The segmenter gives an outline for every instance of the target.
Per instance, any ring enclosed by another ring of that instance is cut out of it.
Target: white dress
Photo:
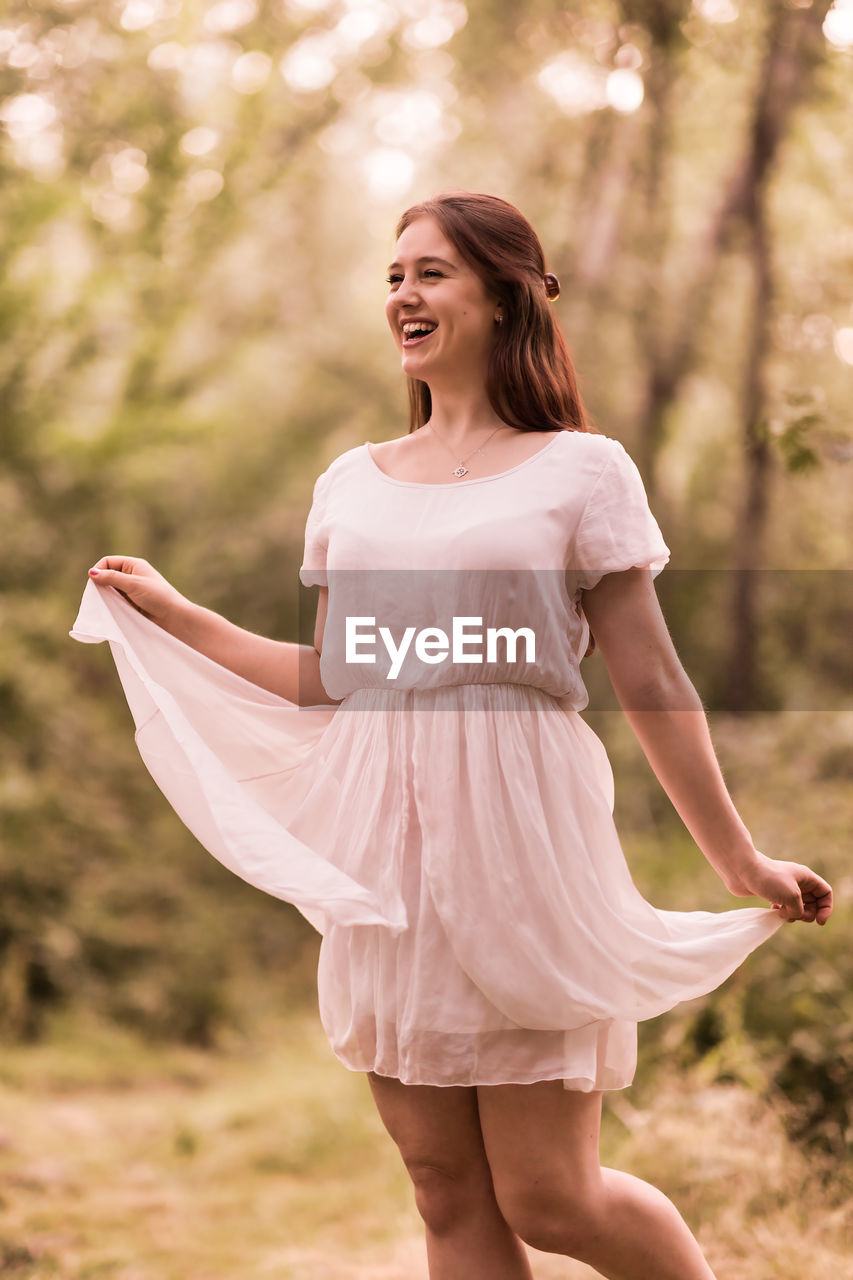
[[[653,908],[633,885],[613,821],[613,779],[603,745],[579,714],[588,702],[579,667],[590,637],[579,594],[608,573],[640,565],[658,574],[670,558],[637,470],[620,443],[603,435],[565,431],[517,466],[493,476],[430,485],[396,480],[379,470],[366,444],[344,452],[317,480],[307,526],[301,582],[330,588],[320,670],[325,690],[339,706],[299,707],[232,674],[155,626],[113,590],[88,583],[72,636],[83,641],[109,641],[135,720],[140,754],[167,799],[205,847],[244,880],[295,905],[323,935],[318,974],[321,1018],[331,1046],[344,1065],[421,1084],[462,1085],[562,1080],[566,1088],[588,1091],[628,1086],[636,1067],[636,1023],[717,987],[783,920],[768,908],[669,911]],[[397,662],[376,636],[384,623],[396,647],[406,626],[452,631],[454,617],[534,632],[535,646],[486,653],[472,621],[457,662],[413,646]],[[345,646],[347,617],[362,621],[361,662]]]

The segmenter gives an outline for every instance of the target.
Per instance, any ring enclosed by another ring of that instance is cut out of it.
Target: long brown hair
[[[573,365],[562,333],[550,307],[546,290],[544,253],[536,233],[521,213],[508,201],[486,194],[455,191],[440,194],[405,210],[396,227],[396,238],[417,218],[430,216],[503,307],[503,323],[497,328],[487,370],[486,389],[491,408],[506,424],[525,431],[552,431],[558,429],[592,431],[583,406]],[[426,423],[431,413],[431,395],[427,382],[409,377],[410,433]]]

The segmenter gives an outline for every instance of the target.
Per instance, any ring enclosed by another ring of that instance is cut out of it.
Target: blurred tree
[[[753,296],[744,363],[741,420],[746,471],[738,520],[735,529],[735,565],[728,701],[733,710],[744,713],[757,705],[757,631],[760,608],[757,571],[764,558],[772,458],[768,424],[772,403],[768,364],[771,347],[774,297],[772,232],[767,212],[768,188],[775,159],[790,125],[793,110],[809,91],[827,46],[820,30],[830,5],[827,0],[796,9],[779,0],[771,8],[767,47],[753,111],[750,141],[739,175],[737,198],[728,202],[728,220],[740,217],[745,225],[753,278]]]

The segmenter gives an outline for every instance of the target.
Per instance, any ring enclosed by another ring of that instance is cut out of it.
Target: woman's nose
[[[404,278],[398,285],[394,297],[398,310],[405,304],[418,296],[416,279],[412,279]]]

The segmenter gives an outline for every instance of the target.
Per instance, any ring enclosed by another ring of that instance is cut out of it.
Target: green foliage
[[[802,472],[820,465],[820,457],[810,443],[810,437],[814,427],[821,425],[820,416],[809,414],[795,419],[787,425],[777,439],[786,467],[793,472]]]

